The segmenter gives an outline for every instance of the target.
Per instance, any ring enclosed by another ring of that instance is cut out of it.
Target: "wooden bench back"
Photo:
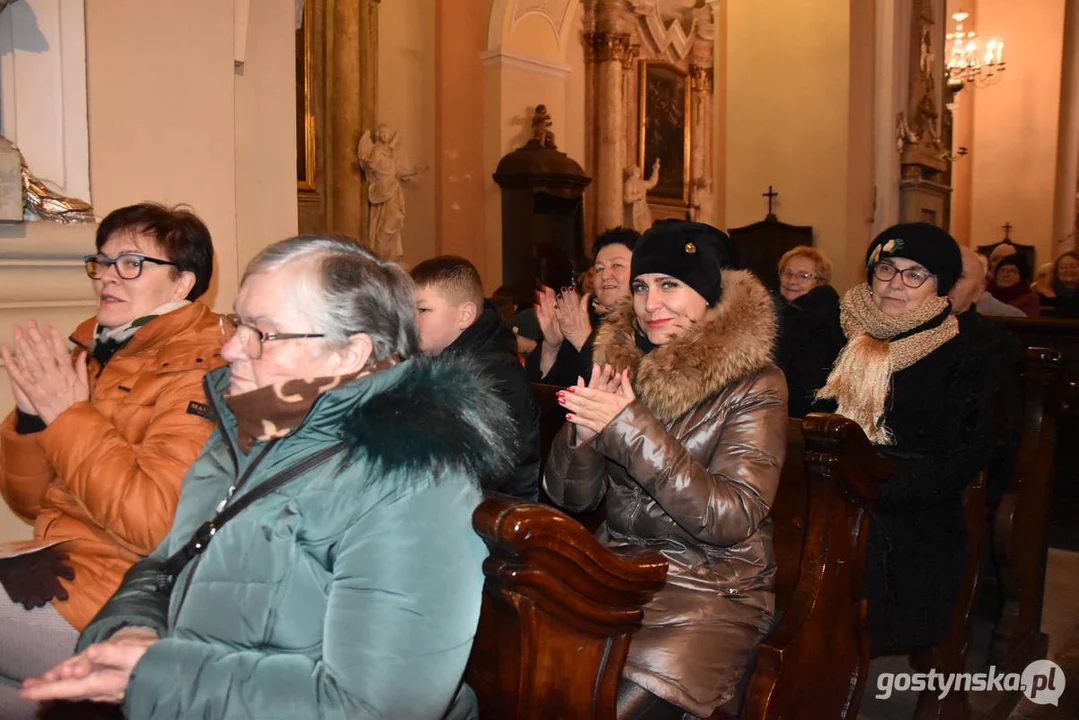
[[[640,625],[644,606],[665,582],[668,561],[660,554],[647,552],[616,554],[607,549],[581,524],[551,507],[491,493],[474,514],[473,525],[489,547],[490,555],[484,564],[486,582],[480,621],[466,679],[476,693],[483,720],[615,720],[616,694],[631,635]]]
[[[891,474],[891,464],[880,457],[856,423],[836,415],[809,414],[800,424],[792,419],[781,484],[773,508],[777,578],[776,605],[782,615],[776,629],[760,644],[742,708],[727,707],[716,717],[765,718],[802,717],[810,707],[814,716],[834,718],[854,717],[869,663],[869,639],[865,630],[866,604],[864,588],[865,542],[872,504],[879,484]]]

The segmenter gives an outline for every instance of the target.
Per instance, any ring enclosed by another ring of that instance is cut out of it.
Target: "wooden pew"
[[[992,554],[1002,598],[1001,610],[994,626],[988,661],[1002,673],[1021,672],[1031,661],[1045,658],[1048,653],[1048,638],[1041,630],[1048,543],[1048,530],[1052,501],[1057,418],[1063,409],[1062,357],[1060,352],[1044,348],[1028,348],[1022,371],[1023,395],[1023,428],[1014,472],[993,517]],[[1009,716],[1020,697],[1019,692],[978,693],[973,699],[973,716],[987,720],[1002,720]]]
[[[666,581],[667,561],[661,554],[648,552],[616,554],[607,549],[583,526],[555,508],[491,493],[474,513],[473,524],[491,552],[484,564],[486,579],[480,622],[465,679],[477,694],[482,720],[615,720],[616,695],[632,632],[640,626],[644,606]]]
[[[711,716],[716,720],[736,717],[745,720],[805,717],[807,708],[812,708],[814,717],[855,718],[869,664],[869,637],[865,629],[866,609],[864,577],[867,528],[878,485],[890,475],[892,464],[879,456],[856,423],[836,415],[809,414],[803,421],[788,420],[788,451],[772,513],[777,574],[776,603],[778,624],[758,649],[741,708],[728,704]]]
[[[617,684],[640,609],[662,584],[667,568],[662,556],[649,554],[624,558],[602,547],[583,526],[551,507],[502,498],[489,498],[474,514],[474,525],[492,552],[485,566],[487,584],[477,637],[466,678],[479,697],[481,718],[515,719],[532,718],[613,719]],[[714,718],[800,717],[808,706],[821,711],[821,717],[854,718],[865,679],[870,647],[865,628],[864,562],[866,529],[877,486],[891,471],[855,424],[838,416],[810,415],[804,422],[790,419],[788,457],[772,512],[777,566],[777,627],[760,647],[742,705],[720,708]],[[541,413],[562,413],[560,408],[546,407],[540,395]]]

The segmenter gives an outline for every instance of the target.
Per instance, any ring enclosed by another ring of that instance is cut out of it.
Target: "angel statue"
[[[373,133],[367,130],[360,139],[357,155],[368,182],[368,246],[371,251],[387,260],[398,262],[404,257],[401,237],[405,216],[405,202],[402,184],[410,181],[425,168],[410,166],[399,148],[401,134],[392,131],[384,124],[378,124]]]
[[[652,215],[647,200],[647,192],[655,187],[659,180],[660,161],[658,157],[653,161],[651,174],[647,179],[643,178],[641,168],[635,165],[625,168],[625,175],[624,184],[625,224],[638,232],[642,233],[652,226]]]

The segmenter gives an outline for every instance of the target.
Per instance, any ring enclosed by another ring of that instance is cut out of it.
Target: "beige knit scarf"
[[[837,413],[856,422],[874,444],[887,445],[892,444],[892,436],[885,424],[885,404],[891,385],[892,375],[918,362],[958,334],[958,321],[950,314],[941,324],[893,342],[891,338],[915,329],[940,315],[949,307],[947,297],[935,297],[900,317],[890,317],[881,312],[873,302],[869,286],[864,283],[847,291],[841,303],[841,324],[848,341],[840,353],[824,387],[817,394],[817,398],[834,399],[838,405]]]

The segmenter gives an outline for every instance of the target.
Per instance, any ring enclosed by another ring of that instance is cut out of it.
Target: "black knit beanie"
[[[1020,253],[1016,253],[1012,255],[1006,256],[999,261],[994,272],[994,281],[997,273],[999,273],[1001,266],[1010,265],[1014,266],[1020,275],[1021,282],[1029,284],[1032,280],[1031,275],[1031,270],[1026,260],[1025,256]]]
[[[872,286],[874,265],[879,261],[890,258],[905,258],[920,264],[937,278],[937,296],[946,296],[962,274],[962,258],[958,244],[951,235],[939,227],[926,223],[906,223],[890,227],[877,236],[868,248],[866,259],[867,271],[867,280]]]
[[[721,270],[731,264],[730,239],[726,234],[708,224],[669,219],[658,222],[644,233],[633,252],[631,264],[631,277],[636,278],[643,274],[660,273],[677,279],[698,292],[706,301],[709,306],[714,306],[722,297]]]

